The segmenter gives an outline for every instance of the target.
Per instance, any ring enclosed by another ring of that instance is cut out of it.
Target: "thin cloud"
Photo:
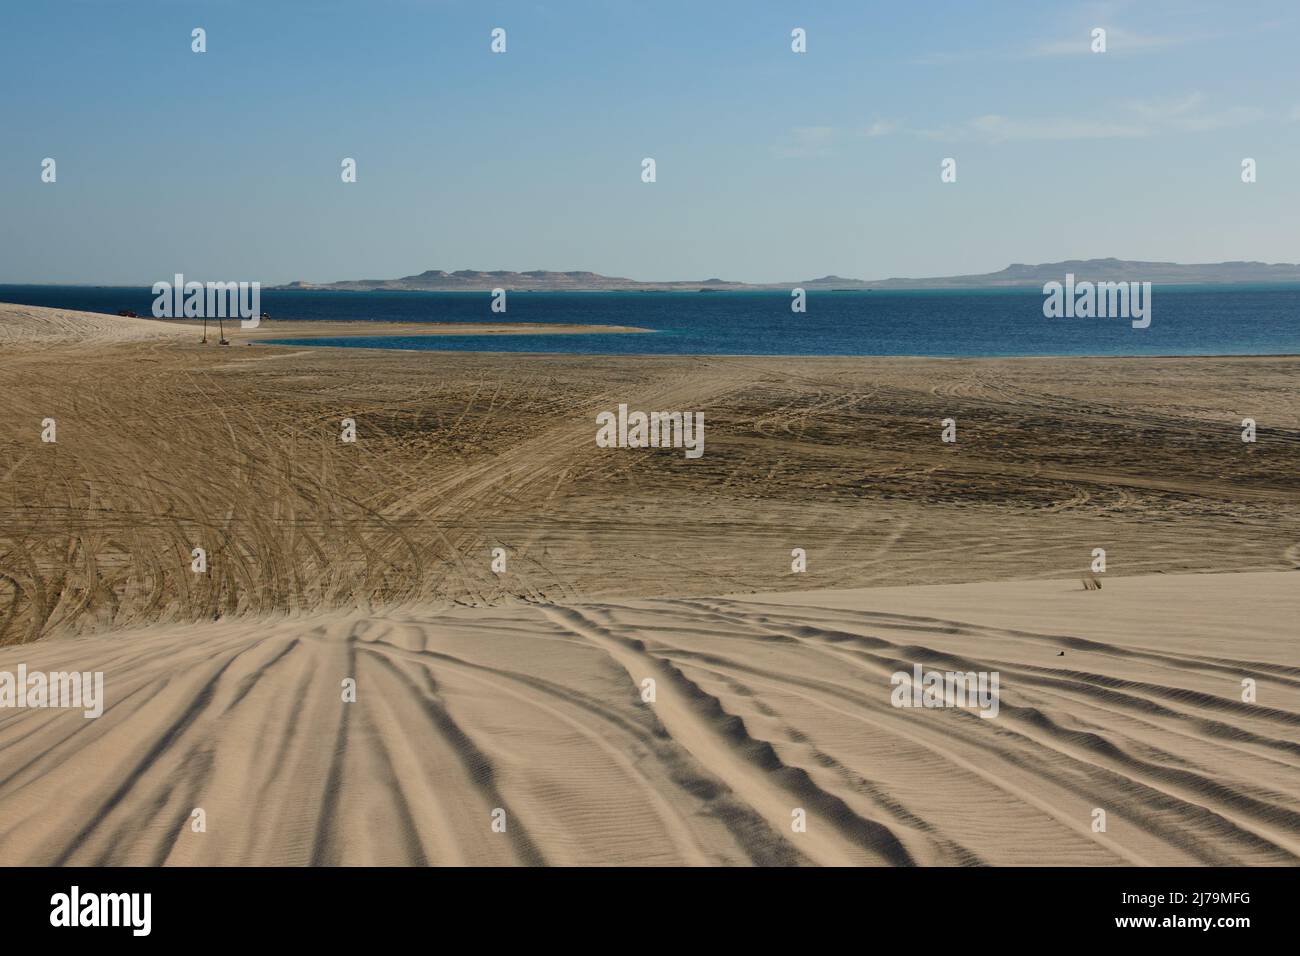
[[[1275,113],[1254,107],[1234,107],[1214,111],[1206,110],[1207,98],[1199,91],[1175,98],[1131,101],[1120,104],[1108,114],[1100,117],[1059,116],[1028,118],[1014,118],[999,114],[984,114],[959,123],[936,129],[918,130],[919,135],[942,140],[980,139],[992,142],[1039,140],[1045,141],[1138,138],[1170,133],[1196,133],[1243,126],[1263,122],[1276,122],[1282,118]]]
[[[977,138],[995,142],[1037,140],[1075,140],[1121,138],[1135,138],[1149,135],[1150,129],[1142,124],[1082,119],[1073,117],[1060,117],[1016,119],[997,114],[987,114],[973,118],[955,126],[932,130],[921,131],[921,135],[936,139],[966,139]]]
[[[1202,132],[1247,125],[1258,122],[1275,121],[1279,118],[1275,113],[1253,106],[1239,106],[1213,111],[1202,109],[1207,103],[1207,98],[1202,92],[1194,92],[1181,97],[1164,99],[1128,101],[1124,106],[1136,115],[1141,117],[1158,129],[1189,132]]]
[[[1116,27],[1107,27],[1101,22],[1095,26],[1106,30],[1106,54],[1134,51],[1162,49],[1181,45],[1190,41],[1191,37],[1168,35],[1141,35]],[[1031,57],[1053,57],[1083,55],[1092,55],[1092,27],[1078,36],[1046,41],[1039,41],[1026,54]]]
[[[1186,132],[1202,132],[1239,127],[1272,120],[1277,117],[1267,111],[1252,107],[1235,107],[1229,110],[1195,116],[1174,118],[1168,125],[1173,129]]]
[[[794,127],[788,133],[784,141],[771,147],[772,153],[779,158],[818,158],[832,155],[838,146],[849,140],[876,138],[891,135],[899,129],[898,123],[886,120],[876,120],[864,127],[852,129],[832,126],[816,126]]]
[[[1204,93],[1197,91],[1176,99],[1153,99],[1128,101],[1124,106],[1138,115],[1154,119],[1162,119],[1184,115],[1195,112],[1205,101]]]
[[[1023,141],[1071,141],[1142,138],[1165,134],[1198,133],[1257,124],[1300,121],[1300,105],[1287,112],[1244,106],[1215,109],[1204,92],[1195,91],[1164,98],[1136,99],[1117,103],[1108,111],[1090,116],[1060,115],[1041,117],[1015,117],[997,113],[981,114],[959,122],[933,128],[909,128],[893,120],[877,119],[862,127],[813,126],[791,128],[784,141],[772,147],[773,154],[781,158],[813,158],[830,156],[845,144],[894,135],[909,135],[944,141],[978,140],[993,143]]]
[[[780,158],[815,158],[831,155],[834,146],[841,138],[841,131],[835,127],[828,126],[793,127],[789,132],[785,141],[772,147],[773,154]]]

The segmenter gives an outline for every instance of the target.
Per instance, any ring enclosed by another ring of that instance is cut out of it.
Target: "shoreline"
[[[627,352],[533,352],[521,350],[395,348],[373,345],[315,345],[320,348],[375,352],[462,354],[527,357],[553,357],[558,355],[576,358],[631,359],[719,359],[742,360],[762,359],[817,360],[849,360],[853,359],[951,362],[974,361],[1006,362],[1040,360],[1079,360],[1092,361],[1123,360],[1272,359],[1300,359],[1300,353],[1127,354],[1119,355],[1097,354],[969,355],[801,353]],[[533,333],[508,330],[475,331],[443,334],[498,334],[504,336]],[[303,342],[264,340],[257,344],[287,347],[306,347]],[[660,330],[613,327],[610,331],[655,333]],[[353,337],[369,337],[355,333],[351,335],[294,336],[298,338]]]
[[[476,334],[495,335],[524,334],[564,335],[601,334],[647,334],[655,330],[630,326],[572,323],[520,323],[498,322],[487,323],[443,322],[414,323],[360,320],[347,321],[333,320],[280,320],[270,319],[251,329],[243,329],[234,319],[235,327],[226,329],[226,335],[274,344],[265,340],[275,337],[310,338],[393,337],[409,337]],[[202,320],[171,320],[149,319],[190,329],[201,328]],[[215,320],[208,320],[210,335]]]

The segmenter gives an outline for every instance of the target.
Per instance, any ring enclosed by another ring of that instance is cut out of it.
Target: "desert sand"
[[[0,305],[0,669],[103,671],[108,702],[101,718],[55,709],[0,709],[0,864],[1294,864],[1300,861],[1300,482],[1300,358],[1002,360],[574,357],[199,345],[193,326]],[[593,415],[620,403],[706,412],[706,454],[596,448]],[[890,674],[914,666],[1001,674],[1000,714],[987,720],[968,708],[909,709],[892,706]],[[1085,592],[1079,580],[1097,546],[1108,551],[1102,590]],[[1244,416],[1259,420],[1259,442],[1239,440]],[[958,420],[958,443],[938,441],[945,417]],[[338,440],[343,417],[357,421],[357,443]],[[191,548],[207,550],[208,572],[191,572]],[[791,572],[791,549],[807,549],[807,572]],[[40,442],[43,419],[57,420],[57,443]],[[506,574],[490,570],[495,547],[509,555]],[[356,702],[342,701],[344,679],[356,680]]]
[[[29,710],[0,720],[0,864],[804,864],[1259,865],[1300,863],[1300,667],[1295,666],[1295,623],[1300,607],[1290,572],[1114,578],[1098,593],[1069,581],[865,589],[755,597],[668,599],[433,611],[412,608],[142,629],[2,650],[0,667],[103,670],[110,707],[95,721],[71,712]],[[908,710],[891,707],[889,675],[914,664],[1001,673],[1001,712],[989,721],[963,709]],[[1257,703],[1240,702],[1241,678],[1258,680]],[[658,683],[655,703],[644,703],[638,689],[647,676]],[[341,679],[357,680],[357,702],[341,703]],[[189,827],[195,807],[206,813],[206,833]],[[794,809],[807,813],[807,831],[792,832]],[[1104,834],[1090,829],[1098,807],[1107,813]],[[497,808],[505,811],[505,833],[490,827]]]

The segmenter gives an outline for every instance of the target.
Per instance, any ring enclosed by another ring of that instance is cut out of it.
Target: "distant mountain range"
[[[1029,265],[1016,263],[994,273],[942,277],[863,280],[833,276],[783,283],[755,284],[713,278],[697,281],[648,282],[584,271],[558,272],[537,270],[525,272],[461,270],[453,272],[432,270],[398,279],[367,279],[320,283],[298,281],[274,288],[285,290],[368,291],[489,291],[498,287],[511,291],[714,291],[805,288],[810,290],[965,289],[1031,287],[1050,281],[1060,281],[1070,272],[1077,281],[1147,281],[1158,284],[1220,284],[1300,282],[1300,265],[1253,262],[1228,262],[1204,264],[1135,261],[1106,258]]]

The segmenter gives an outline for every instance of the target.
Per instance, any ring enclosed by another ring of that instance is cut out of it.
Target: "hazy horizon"
[[[514,269],[477,269],[473,268],[443,269],[432,268],[404,276],[361,276],[322,280],[301,291],[313,291],[316,285],[325,286],[341,283],[412,278],[429,271],[441,271],[448,274],[469,273],[488,275],[502,273],[521,275],[539,272],[550,274],[592,274],[606,280],[625,280],[650,284],[658,282],[691,285],[709,281],[742,282],[726,276],[710,275],[691,277],[663,277],[647,278],[628,276],[612,276],[585,269],[536,270]],[[749,282],[757,290],[783,290],[790,282],[841,279],[846,281],[875,283],[899,280],[924,281],[967,277],[962,275],[905,276],[845,276],[831,273],[813,276],[790,277],[789,281]],[[120,288],[143,288],[152,286],[155,281],[166,281],[169,277],[144,283],[117,282],[35,281],[28,282],[0,281],[0,286],[50,286]],[[1226,260],[1214,263],[1179,263],[1151,260],[1155,264],[1188,268],[1200,268],[1228,265],[1243,265],[1290,266],[1300,269],[1300,263],[1282,262],[1273,263],[1245,260]],[[1190,285],[1223,285],[1227,286],[1276,283],[1286,286],[1300,280],[1276,279],[1235,279],[1228,282],[1190,281]],[[972,278],[996,274],[1016,266],[1037,267],[1067,263],[1103,262],[1116,257],[1101,257],[1093,260],[1066,259],[1058,263],[1011,263],[990,273],[970,274]],[[1009,291],[1023,290],[1034,291],[1035,287],[1028,285],[989,286],[977,285],[971,289],[1003,288]],[[460,290],[451,289],[433,290],[401,289],[384,291],[455,293]],[[1181,280],[1156,280],[1155,285],[1177,285]],[[514,291],[563,292],[567,290],[534,289]],[[286,288],[290,283],[276,283],[267,290]],[[579,289],[574,291],[618,291],[596,289],[590,290]],[[927,287],[911,291],[934,291]],[[1134,260],[1114,260],[1120,262],[1133,262]],[[473,293],[479,290],[464,290]]]
[[[1109,257],[1199,264],[1226,261],[1294,262],[1299,257],[1283,210],[1300,202],[1300,186],[1286,173],[1300,154],[1300,95],[1283,94],[1300,75],[1290,44],[1300,12],[1281,1],[1255,4],[1248,19],[1226,2],[948,5],[863,10],[847,2],[800,9],[774,4],[497,4],[487,13],[465,2],[322,3],[310,12],[248,2],[174,4],[148,0],[6,9],[0,59],[14,78],[0,93],[11,134],[0,147],[0,283],[144,286],[174,274],[275,284],[408,276],[432,269],[589,271],[648,282],[707,278],[769,284],[826,275],[868,280],[992,273],[1012,264]],[[957,182],[940,182],[940,161],[957,159]],[[1093,28],[1107,29],[1107,52],[1089,51]],[[490,52],[492,28],[507,30],[507,52]],[[807,30],[807,53],[792,53],[790,31]],[[340,181],[342,159],[357,160],[357,182]],[[207,52],[191,52],[192,28],[206,29]],[[642,158],[656,159],[656,183],[641,182]],[[1241,182],[1241,161],[1257,161],[1258,182]],[[43,158],[57,160],[57,182],[41,182]]]

